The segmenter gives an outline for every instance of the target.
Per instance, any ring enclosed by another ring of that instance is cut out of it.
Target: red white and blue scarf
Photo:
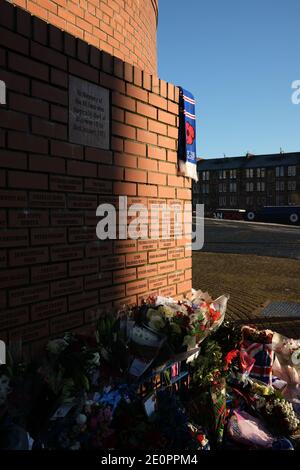
[[[195,180],[198,181],[197,172],[196,142],[196,127],[195,104],[194,96],[186,90],[180,87],[179,110],[180,113],[179,118],[179,138],[178,149],[179,169],[182,174]]]

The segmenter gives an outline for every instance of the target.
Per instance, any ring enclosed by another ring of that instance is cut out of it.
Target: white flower
[[[95,366],[99,366],[100,364],[100,355],[97,351],[96,353],[94,353],[92,358],[89,360],[89,364]]]
[[[57,339],[49,341],[46,348],[49,353],[58,355],[59,354],[68,346],[68,342],[63,339]]]
[[[9,394],[10,390],[10,380],[8,376],[7,375],[4,375],[0,376],[0,406],[6,402],[8,394]]]
[[[76,419],[76,423],[80,425],[84,425],[87,421],[87,417],[86,415],[81,413],[81,414],[78,415]]]
[[[149,323],[149,327],[155,330],[159,330],[164,328],[165,324],[165,322],[161,316],[159,315],[153,315]]]

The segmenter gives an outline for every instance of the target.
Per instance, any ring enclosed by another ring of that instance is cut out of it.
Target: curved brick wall
[[[157,75],[156,34],[158,11],[158,0],[37,0],[12,0],[11,3],[19,6],[63,30],[131,64],[135,65],[151,74]]]

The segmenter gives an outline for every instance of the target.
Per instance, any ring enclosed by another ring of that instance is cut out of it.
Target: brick
[[[72,35],[66,32],[64,34],[64,49],[65,53],[69,56],[75,57],[76,55],[76,38]]]
[[[88,307],[94,305],[98,303],[98,290],[94,291],[83,292],[79,294],[74,294],[69,297],[69,310],[72,311]]]
[[[56,334],[71,330],[74,328],[79,326],[83,324],[83,312],[75,312],[77,313],[61,315],[50,320],[50,333],[52,334]]]
[[[150,120],[149,121],[149,131],[153,132],[158,134],[167,135],[167,125],[156,121]]]
[[[133,181],[139,183],[146,183],[147,181],[147,175],[146,171],[129,169],[125,169],[125,180],[128,181]]]
[[[136,276],[136,269],[134,268],[127,268],[129,269],[118,270],[113,273],[113,282],[114,284],[125,283],[132,281],[135,281],[137,277]]]
[[[45,45],[47,44],[48,38],[47,23],[46,23],[39,18],[34,16],[32,19],[33,21],[33,39],[38,42]]]
[[[94,226],[90,227],[84,227],[86,226],[79,228],[72,227],[68,229],[69,242],[73,243],[74,242],[85,242],[96,241],[96,233],[95,228]]]
[[[66,108],[64,107],[52,104],[51,105],[51,110],[50,112],[52,121],[56,121],[64,123],[68,123],[68,112]]]
[[[29,270],[25,268],[21,268],[19,269],[13,269],[2,271],[0,273],[0,282],[1,288],[15,287],[18,286],[23,285],[28,283],[29,279]]]
[[[29,320],[29,311],[28,307],[18,307],[20,308],[6,310],[0,313],[0,329],[10,329],[18,326],[28,322]]]
[[[32,171],[42,171],[52,173],[65,173],[65,161],[61,158],[57,158],[52,156],[50,157],[43,155],[30,155],[29,158],[29,169]]]
[[[178,142],[174,139],[171,139],[171,138],[159,135],[158,138],[158,145],[165,148],[173,150],[177,149],[176,148],[176,142]]]
[[[97,175],[97,165],[93,163],[84,162],[71,160],[67,162],[67,173],[71,175],[80,176],[88,176],[92,177]]]
[[[1,27],[0,28],[0,45],[5,47],[3,48],[5,48],[13,50],[21,53],[25,55],[28,55],[29,51],[29,40],[15,33]]]
[[[49,104],[44,101],[39,100],[31,98],[27,96],[22,95],[10,92],[9,99],[9,105],[11,109],[23,112],[37,116],[45,118],[49,118]]]
[[[137,271],[138,278],[148,278],[157,275],[158,271],[158,266],[155,264],[151,265],[148,265],[141,267],[138,268]]]
[[[112,120],[115,121],[124,122],[125,118],[125,112],[123,109],[113,106],[112,105],[111,112]],[[130,124],[129,122],[128,124]]]
[[[27,230],[19,229],[7,229],[5,230],[1,230],[0,233],[0,245],[2,248],[9,247],[23,246],[27,246],[29,241],[28,235],[28,231]]]
[[[89,243],[85,248],[85,256],[88,257],[98,257],[104,255],[112,254],[112,242],[108,240],[103,240],[105,241],[98,241],[94,243]]]
[[[153,158],[159,160],[166,160],[166,150],[163,148],[149,146],[148,149],[148,157]]]
[[[31,317],[33,321],[36,321],[62,314],[67,311],[67,298],[62,298],[49,301],[39,303],[31,306]]]
[[[140,294],[146,292],[148,289],[148,284],[147,280],[139,280],[137,281],[128,283],[127,285],[126,283],[126,295],[131,295]]]
[[[146,158],[138,158],[138,167],[145,170],[156,171],[158,170],[158,165],[157,161]],[[148,182],[150,183],[149,179]]]
[[[14,28],[15,12],[16,9],[10,3],[6,2],[1,2],[0,9],[1,7],[0,14],[1,12],[0,19],[0,24],[6,27],[7,28],[12,29]]]
[[[146,117],[141,116],[130,112],[126,112],[125,121],[128,124],[132,126],[138,127],[143,129],[147,129],[147,121]]]
[[[29,94],[29,87],[30,83],[29,78],[16,74],[16,73],[1,69],[1,80],[3,80],[6,84],[7,89],[9,90],[13,90],[21,93],[28,94]]]
[[[133,66],[130,64],[126,62],[124,64],[124,79],[129,82],[132,82],[133,80]]]
[[[8,171],[8,185],[13,188],[44,189],[48,189],[48,179],[47,175],[39,173],[34,173],[18,171]]]
[[[108,286],[112,284],[112,273],[110,272],[103,272],[105,273],[100,273],[94,274],[87,276],[85,276],[85,283],[84,285],[86,290],[99,289],[102,287],[104,287]]]
[[[130,267],[142,265],[147,263],[147,253],[138,253],[134,254],[127,254],[126,257],[126,267]]]
[[[97,70],[90,66],[77,61],[73,59],[69,59],[69,73],[80,77],[86,79],[95,83],[99,83],[99,74]]]
[[[83,148],[80,146],[66,142],[62,142],[53,140],[51,142],[51,155],[60,156],[68,158],[77,159],[83,159]]]
[[[21,133],[10,131],[8,134],[8,147],[19,150],[32,152],[37,153],[48,153],[48,143],[46,139],[41,137],[35,136],[29,134]]]
[[[103,72],[100,72],[100,85],[112,90],[117,91],[121,93],[125,93],[125,83],[124,81],[112,76],[107,74]]]
[[[167,250],[156,250],[158,251],[150,252],[149,253],[149,263],[154,263],[163,262],[168,260],[168,255]]]
[[[59,243],[66,243],[66,233],[65,229],[57,228],[50,228],[46,229],[32,229],[31,234],[31,242],[32,246],[39,245],[47,245]]]
[[[156,241],[148,240],[139,240],[138,243],[138,251],[145,251],[156,250],[157,248],[157,243]]]
[[[152,290],[152,289],[155,290],[159,289],[163,287],[166,287],[167,285],[168,279],[167,281],[167,276],[161,276],[153,279],[152,278],[148,280],[149,285],[149,289]]]
[[[147,89],[147,90],[151,91],[152,87],[152,76],[143,70],[143,88]]]
[[[192,260],[189,256],[189,258],[185,258],[183,259],[177,260],[176,265],[177,263],[177,269],[190,269],[192,266]]]
[[[155,120],[157,119],[157,110],[153,107],[147,104],[139,102],[137,102],[137,113],[140,114],[141,114]]]
[[[4,128],[9,129],[13,129],[23,131],[28,131],[28,117],[23,114],[8,110],[0,108],[0,118],[1,126]]]
[[[67,126],[62,124],[52,122],[40,119],[41,118],[32,117],[32,132],[35,134],[41,135],[52,138],[56,138],[66,140],[67,138]]]
[[[101,259],[101,271],[120,269],[126,268],[125,267],[125,256],[122,255],[103,257]]]
[[[49,285],[40,285],[38,286],[30,287],[26,287],[18,289],[12,290],[9,293],[9,306],[17,306],[41,301],[46,300],[49,296]]]
[[[158,264],[158,274],[166,274],[172,272],[174,272],[176,268],[176,264],[175,261],[169,262],[170,261],[166,262],[165,262]]]
[[[140,196],[151,197],[155,197],[158,195],[157,190],[157,186],[151,185],[142,184],[138,184],[138,195]]]
[[[171,162],[177,164],[178,160],[177,152],[169,150],[167,152],[167,158],[168,162]]]
[[[42,99],[46,101],[63,105],[68,105],[68,96],[67,92],[56,87],[42,82],[32,81],[32,96]]]
[[[157,135],[154,133],[139,129],[137,129],[137,139],[138,141],[153,145],[157,145]]]
[[[180,199],[184,199],[190,201],[191,199],[191,190],[189,189],[182,189],[178,188],[177,191],[177,198]]]
[[[17,22],[17,29],[18,33],[19,33],[30,38],[31,36],[31,15],[27,12],[23,10],[19,9],[17,9],[17,14],[16,18]]]
[[[80,39],[77,39],[77,56],[80,61],[87,63],[89,62],[89,49],[90,49],[87,43]],[[88,31],[89,29],[89,25],[86,25],[86,21],[85,23],[82,19],[83,15],[80,17],[82,18],[76,18],[76,21],[81,21],[81,24],[77,23],[81,30],[82,29],[86,31]],[[92,32],[92,29],[89,31]]]
[[[10,266],[20,266],[34,264],[39,264],[48,261],[48,250],[47,246],[42,248],[28,248],[16,249],[10,250],[9,255],[9,262]]]
[[[164,110],[167,110],[168,102],[165,98],[162,97],[155,94],[149,93],[149,104],[155,106]]]
[[[177,271],[177,273],[175,269],[174,268],[174,272],[168,276],[168,282],[170,285],[174,285],[181,282],[184,282],[185,278],[185,276],[184,271]]]
[[[159,172],[166,173],[169,175],[175,175],[177,174],[177,170],[176,165],[172,164],[173,163],[163,162],[159,162]]]
[[[1,167],[5,168],[26,169],[27,167],[27,157],[25,153],[15,151],[3,150],[5,149],[1,150],[0,161]]]
[[[135,196],[137,193],[137,189],[136,184],[132,183],[117,182],[113,184],[113,190],[114,194],[119,195],[131,195]]]
[[[179,187],[183,187],[184,183],[184,181],[183,177],[176,176],[172,175],[168,175],[168,185],[171,186]]]
[[[148,172],[148,184],[156,184],[165,186],[166,184],[166,175],[159,173]]]
[[[49,207],[47,208],[56,207],[65,207],[65,198],[64,194],[48,192],[33,192],[29,194],[29,202],[32,207]]]
[[[55,262],[55,261],[59,261],[75,259],[82,259],[84,255],[84,248],[80,245],[58,245],[60,246],[55,246],[51,247],[51,260]]]
[[[100,194],[111,194],[112,192],[112,182],[103,180],[88,178],[89,179],[85,179],[85,192],[90,192]]]
[[[97,204],[97,197],[93,195],[89,195],[85,194],[81,195],[77,194],[69,194],[68,197],[68,207],[72,209],[94,209],[96,212]]]
[[[145,90],[129,83],[127,83],[126,86],[126,94],[129,96],[139,100],[142,101],[148,102],[148,92]]]
[[[31,283],[44,282],[67,277],[67,267],[66,263],[60,263],[58,264],[53,264],[31,267]]]
[[[168,112],[171,113],[175,114],[176,116],[177,117],[179,113],[179,107],[178,103],[174,103],[169,101],[168,104]]]
[[[171,240],[160,240],[159,243],[159,249],[170,248],[175,247],[175,243],[176,244],[174,239],[169,239]]]
[[[112,134],[115,135],[134,140],[136,139],[136,132],[135,128],[124,124],[119,122],[113,121],[112,124]]]
[[[159,295],[166,297],[174,297],[176,294],[176,286],[169,286],[159,289]]]
[[[83,289],[83,279],[81,278],[76,278],[70,279],[66,279],[54,282],[51,283],[51,297],[55,297],[68,295],[77,292],[81,292]]]
[[[168,124],[172,126],[175,126],[176,124],[176,120],[175,116],[167,112],[160,110],[158,110],[158,120],[164,123]]]
[[[14,329],[9,332],[9,340],[12,344],[15,340],[16,341],[21,339],[22,344],[34,341],[48,336],[49,335],[48,322],[44,321],[45,322],[38,322],[31,324],[22,326],[18,328]]]
[[[6,211],[4,210],[0,210],[0,228],[2,228],[6,227],[7,223],[6,216]]]
[[[64,71],[58,70],[54,68],[51,68],[50,73],[50,80],[52,84],[59,86],[63,88],[68,88],[68,75]]]
[[[188,292],[190,292],[192,288],[192,284],[191,280],[187,280],[187,281],[182,282],[178,284],[177,285],[177,294]]]
[[[60,176],[50,175],[50,189],[54,191],[76,192],[82,192],[83,188],[83,183],[81,178],[72,177],[64,176]]]
[[[114,243],[114,253],[117,254],[125,253],[136,252],[136,245],[137,245],[135,240],[131,240],[129,239],[127,240],[115,240]]]
[[[83,260],[75,261],[71,261],[69,264],[69,275],[72,276],[78,276],[90,274],[98,272],[99,267],[98,264],[98,260],[96,259],[85,259]]]
[[[41,63],[23,56],[14,53],[10,53],[8,59],[9,68],[16,71],[28,76],[45,81],[48,81],[49,73],[49,67]]]
[[[62,212],[53,212],[52,210],[51,215],[51,225],[56,226],[82,226],[84,222],[84,214],[77,211],[67,212],[66,211]]]
[[[112,104],[115,106],[135,112],[136,108],[136,104],[135,100],[129,97],[116,92],[113,92],[112,95]]]
[[[108,164],[112,163],[112,152],[107,150],[97,149],[99,148],[86,147],[85,150],[85,159],[94,162],[104,163]]]
[[[26,210],[19,211],[21,210],[10,210],[9,213],[9,223],[10,227],[18,227],[16,228],[25,227],[48,226],[49,222],[49,216],[47,211]]]
[[[112,300],[114,301],[120,298],[126,297],[125,296],[125,285],[117,285],[119,286],[114,286],[100,289],[100,301],[103,302],[101,301],[107,302]]]

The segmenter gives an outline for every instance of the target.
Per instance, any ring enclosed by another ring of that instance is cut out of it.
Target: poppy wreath
[[[195,137],[195,130],[193,126],[188,122],[186,122],[186,141],[188,145],[192,145],[194,141]]]

